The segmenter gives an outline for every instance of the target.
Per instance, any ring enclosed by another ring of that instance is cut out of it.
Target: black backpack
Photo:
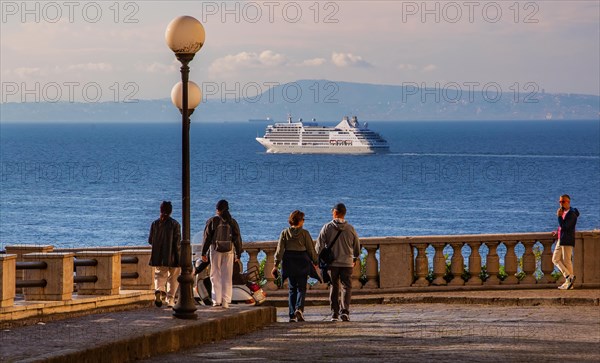
[[[233,246],[232,239],[232,228],[230,224],[222,218],[220,218],[220,222],[215,230],[214,237],[213,242],[214,240],[215,250],[218,252],[223,252],[223,253],[232,251]]]

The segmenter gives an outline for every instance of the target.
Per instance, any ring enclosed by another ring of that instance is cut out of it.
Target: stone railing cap
[[[45,252],[47,253],[41,252],[34,252],[36,253],[32,253],[24,254],[23,257],[26,258],[59,258],[70,257],[74,257],[75,255],[74,253],[66,252]]]

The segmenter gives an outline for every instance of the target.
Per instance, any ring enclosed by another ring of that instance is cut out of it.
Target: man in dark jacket
[[[180,275],[180,261],[181,231],[180,224],[174,219],[170,217],[172,210],[171,202],[163,201],[160,206],[160,218],[154,221],[151,226],[148,243],[152,245],[151,259],[149,265],[155,267],[155,305],[160,308],[165,300],[168,306],[172,308],[175,304],[174,298],[178,287],[177,277]]]
[[[565,283],[558,288],[560,289],[572,289],[575,278],[572,263],[572,256],[575,243],[575,229],[579,212],[576,208],[571,208],[570,203],[570,196],[564,193],[559,200],[560,206],[557,211],[558,222],[559,226],[554,235],[558,237],[552,259],[554,263],[566,279]]]
[[[349,321],[349,308],[351,299],[352,285],[351,278],[354,266],[360,254],[361,250],[360,242],[357,234],[353,226],[346,222],[345,218],[346,212],[346,206],[342,203],[337,203],[332,210],[333,220],[322,227],[316,245],[316,250],[319,254],[324,247],[332,244],[339,232],[339,235],[332,248],[334,259],[330,266],[329,271],[331,275],[330,300],[330,305],[332,312],[332,321]],[[341,284],[341,303],[340,300],[340,282]]]

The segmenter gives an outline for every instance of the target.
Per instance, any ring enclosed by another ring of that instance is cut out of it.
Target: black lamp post
[[[196,104],[190,104],[189,93],[189,68],[188,64],[205,43],[205,32],[201,23],[195,18],[188,16],[180,16],[171,21],[166,30],[165,37],[167,44],[182,64],[181,71],[181,82],[172,89],[172,102],[181,110],[182,119],[182,237],[180,261],[181,265],[181,273],[178,279],[180,286],[179,300],[173,309],[173,317],[185,319],[197,319],[196,310],[192,289],[193,282],[190,237],[190,176],[189,129],[190,123],[189,116],[200,101],[200,97],[195,97],[191,100]],[[176,90],[179,86],[181,93]],[[196,87],[198,94],[200,90]]]

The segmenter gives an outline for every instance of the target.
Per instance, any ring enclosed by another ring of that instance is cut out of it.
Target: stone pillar
[[[260,251],[259,249],[249,248],[244,248],[247,253],[249,258],[247,264],[247,270],[252,269],[250,268],[255,267],[258,272],[260,264],[258,260],[258,255]],[[266,270],[272,269],[272,266],[268,266],[264,265]],[[265,271],[265,275],[270,274],[270,271]]]
[[[43,300],[66,301],[72,299],[73,289],[73,253],[32,253],[23,255],[25,262],[46,262],[47,268],[43,270],[25,270],[24,280],[46,280],[47,284],[42,288],[24,288],[24,294],[25,300]]]
[[[77,284],[77,291],[78,295],[116,295],[120,293],[121,279],[121,265],[120,256],[121,252],[117,251],[89,251],[76,253],[76,258],[85,259],[94,259],[98,262],[96,266],[81,266],[76,268],[76,276],[97,276],[97,280],[95,283],[87,282]]]
[[[380,244],[380,288],[388,288],[409,287],[412,283],[414,273],[412,248],[409,243],[403,241],[391,244]]]
[[[428,274],[428,261],[426,253],[426,249],[428,246],[428,244],[424,243],[422,244],[416,244],[417,252],[416,262],[417,280],[410,286],[421,287],[425,287],[429,286],[429,282],[426,278]],[[412,244],[411,247],[412,250]]]
[[[576,242],[574,254],[574,272],[577,277],[575,281],[575,287],[600,287],[600,232],[595,231],[593,232],[581,232],[581,239],[577,239]]]
[[[525,248],[525,251],[523,257],[523,269],[525,276],[520,282],[520,284],[536,284],[537,282],[535,278],[536,262],[536,258],[533,249],[533,247],[536,241],[528,240],[522,242]]]
[[[499,257],[497,253],[497,249],[499,242],[493,242],[491,241],[486,243],[487,246],[488,244],[489,252],[486,258],[486,262],[487,272],[489,276],[486,280],[484,284],[487,285],[499,285],[500,281],[498,277],[499,269]]]
[[[264,274],[267,281],[267,283],[262,287],[267,290],[276,290],[278,289],[274,282],[274,278],[271,274],[271,271],[274,265],[275,259],[274,254],[276,249],[265,249],[266,258]]]
[[[482,285],[483,282],[480,276],[481,270],[481,256],[479,250],[481,243],[479,242],[469,242],[468,244],[471,250],[471,253],[469,257],[469,271],[470,275],[471,275],[469,279],[466,283],[466,285]]]
[[[552,261],[552,253],[553,255],[552,246],[553,240],[541,240],[540,242],[543,246],[543,252],[541,258],[541,269],[543,273],[542,277],[539,281],[539,283],[550,283],[554,284],[556,283],[554,279],[551,275],[554,270],[554,265]]]
[[[51,245],[35,245],[20,244],[16,245],[7,245],[5,249],[7,254],[16,254],[17,258],[16,262],[23,262],[24,260],[23,255],[31,253],[47,253],[52,252],[54,247]],[[16,281],[20,281],[24,279],[24,270],[17,270],[15,275],[16,277]],[[23,292],[21,288],[16,289],[17,294]]]
[[[462,280],[462,275],[464,271],[464,259],[462,255],[462,248],[463,244],[458,242],[452,242],[451,245],[453,249],[453,255],[451,259],[451,271],[454,277],[450,282],[449,285],[457,286],[461,286],[465,284],[463,278]]]
[[[362,255],[362,250],[361,253],[357,259],[355,265],[354,265],[351,279],[352,287],[353,289],[357,289],[362,288],[362,284],[359,280],[362,274],[361,267],[361,260],[360,255]]]
[[[517,243],[516,241],[506,241],[504,243],[506,247],[507,251],[505,257],[505,271],[508,276],[502,281],[502,284],[518,284],[519,282],[518,278],[516,277],[518,261],[517,262],[517,257],[515,253],[514,248]]]
[[[121,273],[137,273],[138,277],[134,279],[121,279],[121,289],[126,290],[154,290],[154,273],[153,269],[149,264],[151,254],[151,250],[123,250],[121,253],[121,259],[124,257],[137,257],[137,263],[133,264],[125,264],[121,263]]]
[[[446,259],[443,254],[443,250],[445,246],[445,243],[434,243],[433,246],[435,250],[434,263],[434,279],[432,283],[434,285],[447,285],[447,283],[443,276],[446,274]]]
[[[378,248],[378,245],[368,245],[363,247],[367,250],[366,265],[366,278],[367,280],[364,286],[366,288],[379,288],[378,279],[378,262],[376,258],[376,252]]]
[[[13,306],[16,292],[15,286],[16,282],[15,276],[16,268],[16,262],[17,256],[13,254],[0,254],[0,308]]]

